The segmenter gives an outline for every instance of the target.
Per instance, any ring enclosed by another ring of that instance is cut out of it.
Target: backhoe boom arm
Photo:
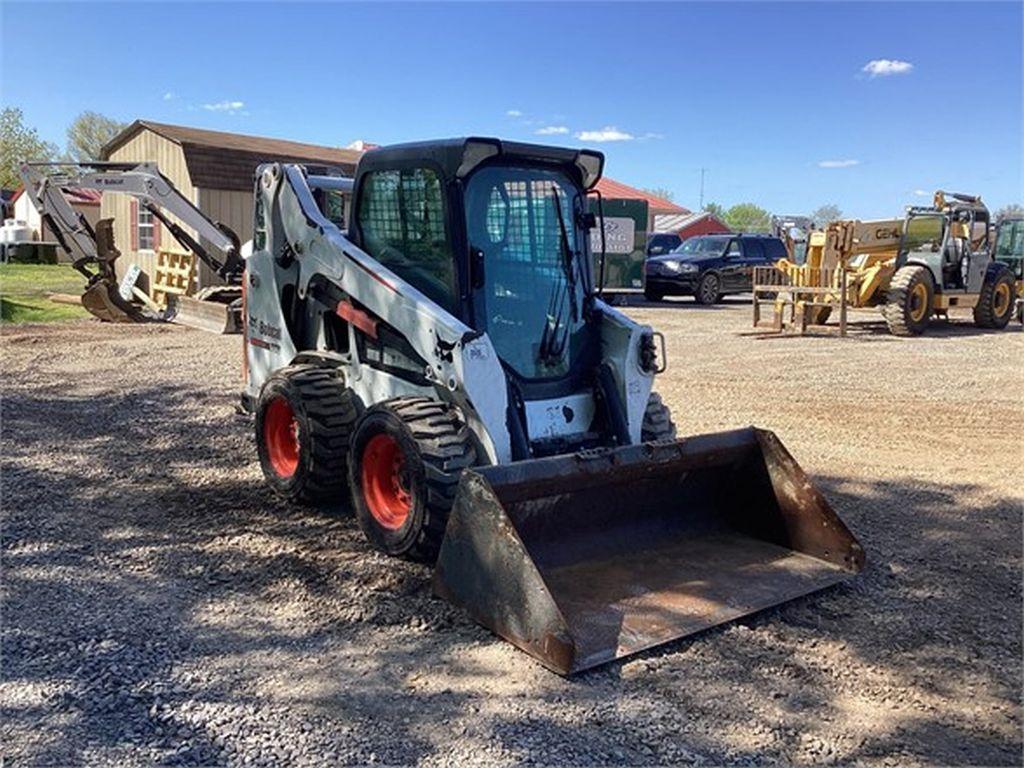
[[[211,220],[190,201],[151,163],[23,163],[19,170],[26,191],[40,215],[50,225],[64,250],[71,256],[77,269],[90,277],[83,264],[100,261],[94,232],[82,216],[76,212],[63,194],[63,189],[83,189],[122,193],[134,197],[164,225],[178,241],[225,279],[236,282],[244,266],[240,257],[239,238],[227,227]],[[223,261],[210,254],[184,227],[172,220],[170,215],[190,227],[226,255]]]

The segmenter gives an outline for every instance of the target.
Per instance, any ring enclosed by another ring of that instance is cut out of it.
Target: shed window
[[[137,241],[139,250],[154,250],[155,246],[155,232],[154,219],[150,211],[143,206],[139,206],[137,218]]]

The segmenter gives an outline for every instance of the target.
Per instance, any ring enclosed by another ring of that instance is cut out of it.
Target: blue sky
[[[829,202],[860,218],[891,216],[940,187],[982,194],[993,208],[1022,201],[1022,4],[884,3],[424,4],[32,4],[2,3],[2,104],[23,108],[27,121],[47,139],[63,144],[65,127],[81,110],[92,109],[126,121],[140,118],[335,145],[359,138],[381,143],[470,134],[598,147],[607,153],[607,174],[636,186],[669,188],[683,206],[698,207],[700,167],[707,168],[705,199],[728,205],[751,200],[776,212],[801,213]]]

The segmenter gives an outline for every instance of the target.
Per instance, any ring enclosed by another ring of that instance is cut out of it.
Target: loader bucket
[[[772,432],[751,428],[696,437],[477,468],[463,473],[434,574],[434,593],[465,609],[473,618],[561,674],[570,674],[685,636],[849,579],[863,568],[863,549]]]

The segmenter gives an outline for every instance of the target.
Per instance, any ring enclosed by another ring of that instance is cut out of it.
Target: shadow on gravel
[[[689,309],[697,311],[711,311],[728,309],[738,306],[749,306],[751,302],[750,298],[744,298],[737,296],[729,296],[723,297],[713,305],[703,305],[690,296],[669,296],[659,301],[653,301],[646,299],[641,295],[628,295],[617,298],[612,305],[620,309],[657,309],[676,310]]]
[[[29,394],[13,392],[3,399],[3,683],[25,693],[4,699],[2,732],[9,744],[38,728],[49,734],[44,750],[18,759],[35,764],[80,764],[99,754],[146,762],[207,764],[224,762],[257,733],[261,761],[289,762],[301,734],[306,753],[330,760],[325,733],[360,744],[344,761],[410,763],[446,755],[449,722],[474,723],[479,738],[501,746],[510,759],[545,763],[786,762],[873,761],[887,756],[946,764],[1017,764],[1021,753],[1021,504],[965,483],[861,483],[832,476],[815,480],[868,551],[868,567],[849,584],[564,681],[541,670],[523,654],[480,655],[500,642],[430,595],[429,570],[371,553],[345,512],[296,509],[275,502],[263,489],[253,457],[249,423],[232,417],[232,398],[166,386],[81,399],[44,385]]]
[[[987,336],[995,334],[1020,333],[1024,328],[1020,324],[1013,322],[1004,329],[979,328],[968,318],[958,317],[948,321],[933,320],[922,335],[911,337],[900,337],[892,335],[885,321],[879,318],[867,319],[868,314],[858,313],[849,319],[847,329],[847,340],[899,343],[923,343],[978,336]],[[751,328],[737,335],[754,337],[760,340],[819,338],[843,339],[838,334],[838,322],[834,320],[828,324],[831,331],[813,331],[805,335],[790,331],[779,333]]]

